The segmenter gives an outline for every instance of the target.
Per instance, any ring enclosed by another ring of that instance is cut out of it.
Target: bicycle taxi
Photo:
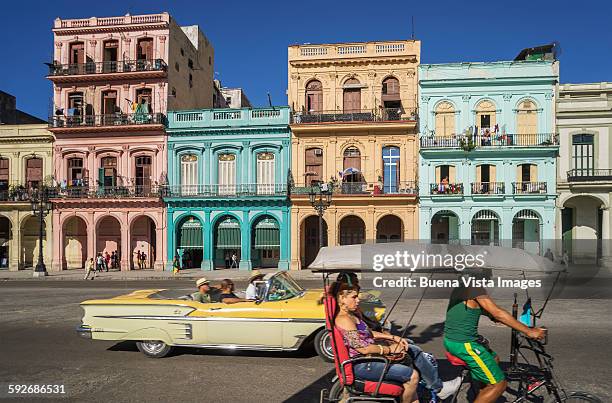
[[[392,364],[388,358],[380,355],[372,355],[350,358],[341,333],[334,323],[338,310],[338,303],[330,292],[330,285],[339,273],[357,273],[363,276],[368,274],[420,276],[426,276],[430,279],[440,276],[444,278],[465,276],[476,270],[490,275],[494,273],[511,273],[512,277],[526,280],[535,277],[543,277],[550,286],[539,309],[535,310],[528,289],[524,290],[525,302],[522,306],[521,321],[532,328],[540,321],[555,289],[566,274],[566,267],[524,250],[490,246],[480,246],[425,244],[400,242],[390,243],[323,247],[309,268],[315,273],[321,273],[324,281],[326,326],[329,332],[334,356],[335,375],[330,390],[322,389],[320,402],[362,402],[366,401],[387,402],[400,402],[404,390],[402,385],[385,379],[385,372],[376,382],[358,378],[353,370],[355,364],[365,362],[383,362],[386,370]],[[509,358],[504,364],[508,386],[502,398],[506,402],[586,402],[601,403],[600,399],[588,392],[567,390],[553,371],[553,357],[546,350],[547,339],[540,341],[529,339],[511,329]],[[471,381],[467,367],[462,360],[446,352],[447,361],[461,371],[462,387],[444,402],[472,401],[479,387],[477,381]],[[444,260],[423,258],[438,255],[449,257],[446,261],[458,262],[453,257],[470,255],[479,257],[479,267],[464,267],[460,270],[447,264]],[[398,251],[403,256],[416,256],[409,268],[400,264],[375,267],[381,259],[376,256],[397,256]],[[400,337],[404,338],[428,290],[429,286],[423,288],[408,322],[404,327]],[[420,384],[418,390],[419,402],[440,402],[435,394],[425,390]],[[404,287],[380,322],[387,322],[407,287]],[[513,293],[512,316],[519,318],[518,294]]]

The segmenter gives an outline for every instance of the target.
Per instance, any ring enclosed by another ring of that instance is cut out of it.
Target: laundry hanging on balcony
[[[223,249],[239,249],[241,246],[241,234],[240,225],[238,221],[234,218],[228,217],[218,224],[217,228],[216,237],[216,248]]]
[[[255,249],[280,249],[280,231],[278,223],[275,219],[271,218],[265,218],[259,221],[255,227],[255,240],[254,244]]]
[[[179,248],[185,249],[186,248],[203,248],[202,226],[199,220],[195,219],[190,219],[182,224],[180,231],[180,235]]]

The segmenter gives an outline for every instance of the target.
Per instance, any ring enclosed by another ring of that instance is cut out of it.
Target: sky
[[[2,17],[3,57],[0,66],[0,89],[17,96],[17,108],[46,119],[52,98],[52,85],[45,77],[48,68],[43,63],[52,61],[53,49],[52,23],[55,18],[81,18],[153,13],[168,11],[180,25],[198,25],[215,47],[215,77],[228,87],[242,87],[254,106],[267,106],[269,91],[274,105],[287,105],[287,46],[291,44],[411,39],[413,18],[415,38],[421,40],[421,63],[511,60],[524,48],[558,41],[562,50],[560,58],[561,83],[612,81],[612,0],[555,1],[547,0],[516,1],[498,0],[411,1],[313,0],[296,2],[228,0],[223,1],[197,0],[160,1],[156,0],[91,1],[87,2],[63,1],[30,1],[23,0],[2,3]]]

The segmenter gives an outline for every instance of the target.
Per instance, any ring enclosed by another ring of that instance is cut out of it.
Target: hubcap
[[[321,349],[330,359],[334,359],[333,348],[332,350],[331,340],[329,332],[326,332],[324,336],[321,339]]]
[[[165,343],[164,343],[160,341],[146,341],[142,343],[142,344],[143,349],[148,353],[153,354],[157,354],[161,352],[165,346]]]

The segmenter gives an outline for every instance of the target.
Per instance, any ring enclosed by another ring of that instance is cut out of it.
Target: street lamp
[[[43,251],[44,220],[44,218],[51,209],[51,202],[49,202],[47,189],[43,186],[39,189],[33,189],[31,199],[31,203],[33,214],[39,218],[39,252],[38,261],[33,274],[34,278],[47,276],[47,270],[44,262]]]
[[[330,189],[328,184],[323,183],[317,186],[311,186],[309,192],[309,201],[312,206],[316,211],[318,215],[319,221],[319,251],[323,246],[323,215],[325,210],[331,205],[332,199],[332,190]]]

